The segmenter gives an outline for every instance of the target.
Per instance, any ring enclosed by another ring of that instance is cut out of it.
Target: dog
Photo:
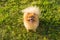
[[[26,8],[21,11],[24,13],[23,18],[24,25],[28,33],[30,30],[31,30],[35,32],[36,32],[36,30],[39,24],[39,14],[40,12],[39,7],[33,6]]]

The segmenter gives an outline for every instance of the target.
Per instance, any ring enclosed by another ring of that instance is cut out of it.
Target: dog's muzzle
[[[30,18],[30,22],[34,22],[34,16],[31,16]]]

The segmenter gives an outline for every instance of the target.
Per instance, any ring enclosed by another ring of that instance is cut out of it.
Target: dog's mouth
[[[36,21],[34,19],[29,19],[28,21],[32,22]]]
[[[34,18],[33,20],[31,17],[30,22],[34,22]]]
[[[32,16],[31,16],[28,21],[32,22],[36,21],[33,19],[36,17]]]

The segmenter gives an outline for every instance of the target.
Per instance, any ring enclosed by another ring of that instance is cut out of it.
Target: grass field
[[[60,0],[0,0],[0,40],[60,40]],[[23,13],[20,11],[23,9],[30,6],[35,6],[35,5],[39,7],[41,12],[41,15],[39,17],[40,22],[39,23],[39,27],[38,27],[36,32],[27,32],[23,24]]]

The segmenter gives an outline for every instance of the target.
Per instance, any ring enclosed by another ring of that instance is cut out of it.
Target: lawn
[[[60,40],[60,0],[0,0],[0,40]],[[20,11],[23,10],[25,8],[29,7],[30,6],[38,6],[41,12],[41,13],[39,17],[39,21],[40,19],[39,23],[39,27],[38,27],[36,32],[27,32],[24,26],[23,21],[23,13]]]

